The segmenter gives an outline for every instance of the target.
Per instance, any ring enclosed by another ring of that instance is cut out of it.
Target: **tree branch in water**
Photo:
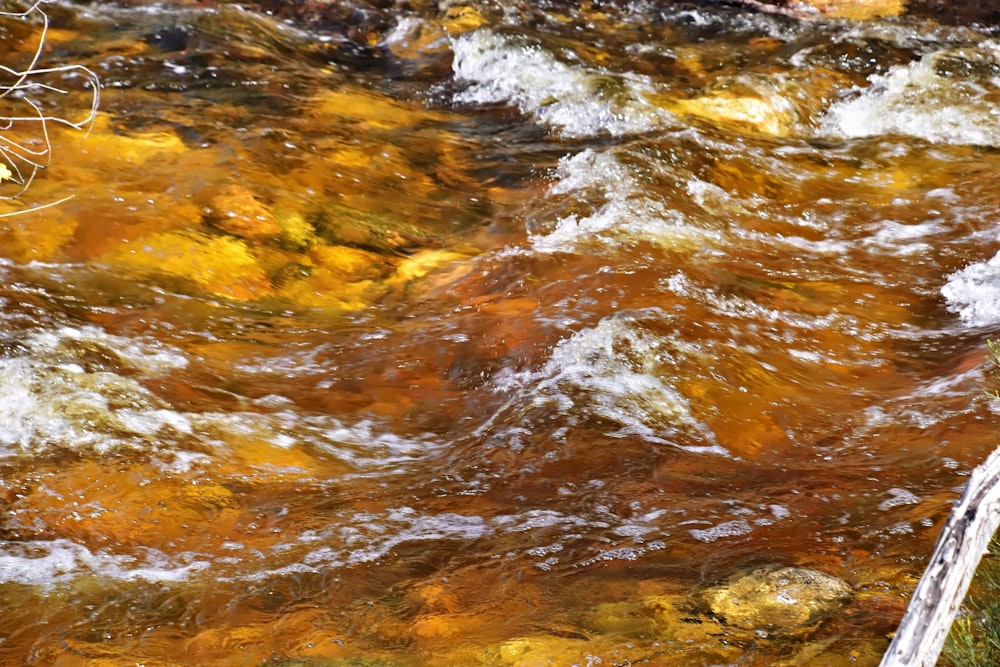
[[[93,71],[80,65],[41,66],[41,57],[49,27],[48,15],[42,9],[43,0],[37,0],[21,11],[0,11],[0,19],[14,21],[39,22],[39,34],[27,64],[16,68],[0,63],[0,186],[10,182],[16,190],[12,193],[0,192],[0,199],[14,201],[27,191],[38,172],[50,166],[52,147],[49,130],[51,125],[56,124],[79,130],[88,130],[96,118],[100,99],[100,80]],[[58,82],[82,80],[82,87],[90,92],[89,109],[82,112],[78,121],[59,113],[47,111],[46,97],[53,95],[68,95],[70,91]],[[0,218],[23,214],[61,203],[63,199],[58,201],[0,214]]]

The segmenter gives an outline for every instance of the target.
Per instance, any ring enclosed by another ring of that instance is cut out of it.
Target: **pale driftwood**
[[[916,588],[895,636],[879,667],[934,667],[948,633],[987,545],[1000,524],[1000,447],[972,472],[968,485],[949,517],[939,537],[928,565]]]

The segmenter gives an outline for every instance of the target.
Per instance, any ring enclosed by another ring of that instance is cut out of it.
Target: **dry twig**
[[[28,7],[20,11],[0,11],[0,19],[39,22],[39,35],[28,64],[20,70],[0,63],[0,183],[8,180],[18,188],[13,194],[0,193],[0,200],[15,200],[27,191],[39,170],[47,168],[50,164],[52,148],[49,131],[50,124],[64,125],[79,130],[88,130],[96,118],[100,96],[100,80],[93,71],[80,65],[41,66],[41,58],[49,27],[49,20],[42,7],[44,0],[35,0]],[[45,110],[43,99],[48,94],[67,95],[69,90],[54,84],[53,80],[69,81],[82,78],[84,89],[90,88],[90,108],[79,121]],[[55,205],[70,197],[58,201],[32,206],[24,210],[0,213],[0,218],[18,215]]]

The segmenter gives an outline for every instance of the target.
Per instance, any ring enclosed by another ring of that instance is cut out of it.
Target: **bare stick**
[[[13,200],[21,196],[30,186],[38,171],[49,167],[52,150],[48,125],[57,124],[80,130],[89,130],[96,118],[100,100],[100,80],[93,71],[81,65],[65,65],[41,68],[40,62],[49,26],[48,18],[42,8],[43,0],[35,0],[20,12],[0,12],[0,17],[28,21],[34,18],[40,19],[40,33],[27,66],[20,70],[0,64],[0,76],[10,77],[10,82],[0,84],[0,100],[7,108],[0,111],[0,181],[9,180],[19,187],[14,194],[0,194],[0,200]],[[60,76],[64,79],[83,76],[83,88],[91,88],[90,108],[77,120],[57,114],[47,113],[35,98],[46,94],[67,95],[69,91],[46,82],[45,77]],[[64,200],[0,215],[7,217],[46,208]]]
[[[898,630],[879,667],[934,667],[952,624],[988,543],[1000,524],[1000,448],[996,448],[984,462],[973,471],[968,484],[958,504],[953,509],[939,537],[929,563],[915,590]]]

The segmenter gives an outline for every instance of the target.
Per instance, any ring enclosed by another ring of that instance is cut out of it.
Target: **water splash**
[[[682,213],[670,207],[662,200],[645,194],[637,168],[623,165],[611,150],[599,152],[588,149],[562,159],[556,171],[559,180],[549,189],[548,196],[556,198],[568,195],[579,201],[595,200],[601,202],[590,215],[572,214],[557,218],[554,222],[542,221],[536,225],[530,236],[534,250],[541,252],[573,252],[596,244],[613,247],[630,241],[645,240],[670,248],[692,250],[698,248],[707,235],[690,225]]]
[[[674,115],[648,100],[657,90],[649,78],[635,73],[615,73],[605,70],[564,63],[539,45],[520,41],[487,29],[481,29],[454,40],[452,47],[454,52],[453,71],[459,80],[470,86],[456,95],[456,102],[471,104],[513,103],[524,113],[567,136],[574,137],[596,136],[603,131],[615,136],[648,131],[672,121]]]
[[[730,452],[717,444],[709,428],[693,415],[689,400],[676,389],[672,381],[671,370],[680,357],[697,355],[697,351],[646,329],[647,320],[661,324],[668,319],[659,309],[652,308],[641,311],[623,311],[604,319],[593,328],[583,329],[556,345],[545,365],[537,371],[524,373],[516,380],[522,387],[516,400],[521,410],[555,410],[574,423],[589,416],[619,426],[612,436],[638,435],[647,441],[674,445],[688,451],[728,456]],[[705,445],[681,445],[670,437],[679,433],[694,434],[698,441],[710,443]],[[509,388],[513,380],[506,374],[502,382]],[[500,413],[512,408],[509,403]]]
[[[1000,44],[985,42],[979,46],[935,51],[908,65],[891,67],[887,73],[870,77],[871,85],[855,98],[834,104],[823,121],[822,128],[827,133],[852,138],[896,134],[918,137],[934,143],[1000,146]]]
[[[964,324],[975,327],[992,325],[1000,323],[1000,253],[985,262],[978,262],[950,275],[941,292],[948,304],[949,310],[956,312]]]

